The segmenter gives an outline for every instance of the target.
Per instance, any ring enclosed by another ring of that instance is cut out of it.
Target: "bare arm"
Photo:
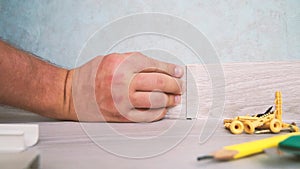
[[[0,41],[0,104],[4,104],[17,107],[37,113],[44,116],[60,119],[72,119],[68,113],[70,96],[66,82],[69,77],[69,71],[65,69],[57,67],[41,60],[27,53],[17,49],[4,42]]]
[[[27,53],[17,49],[4,42],[0,41],[0,104],[4,104],[17,107],[37,113],[41,115],[53,118],[66,120],[85,121],[136,122],[153,121],[161,119],[166,115],[167,109],[180,103],[180,98],[182,87],[182,82],[180,78],[183,74],[182,68],[176,65],[162,62],[152,59],[140,53],[110,54],[102,57],[97,57],[80,67],[70,70],[57,67],[41,60]]]

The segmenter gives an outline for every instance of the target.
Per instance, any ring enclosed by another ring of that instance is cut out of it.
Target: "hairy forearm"
[[[87,121],[138,122],[146,122],[155,121],[163,118],[167,112],[167,109],[180,103],[180,97],[182,89],[182,82],[180,79],[183,74],[182,68],[176,65],[158,61],[136,52],[120,54],[111,54],[101,57],[96,57],[81,67],[70,70],[57,67],[41,60],[29,54],[0,41],[0,104],[4,104],[21,108],[27,110],[49,117],[58,119]]]
[[[17,107],[37,113],[48,117],[60,119],[70,119],[69,109],[71,92],[70,75],[70,71],[55,66],[41,60],[25,52],[19,50],[1,41],[0,42],[0,104],[3,104]]]

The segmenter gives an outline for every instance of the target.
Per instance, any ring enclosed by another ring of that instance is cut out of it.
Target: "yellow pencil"
[[[222,147],[224,148],[218,151],[217,151],[211,155],[201,156],[197,158],[198,161],[203,159],[212,158],[216,159],[217,160],[224,160],[222,161],[237,159],[255,154],[263,152],[266,149],[274,147],[277,147],[280,142],[291,136],[296,135],[300,135],[300,132],[293,132],[295,133],[291,133],[283,135],[275,136],[268,138],[263,139],[239,144],[228,146]]]

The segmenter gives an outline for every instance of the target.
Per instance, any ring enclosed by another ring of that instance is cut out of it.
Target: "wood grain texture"
[[[283,119],[291,120],[300,118],[300,62],[263,62],[261,63],[237,63],[223,64],[222,66],[224,75],[220,74],[220,78],[224,78],[224,82],[222,85],[222,81],[213,82],[211,76],[208,72],[208,69],[213,70],[215,65],[188,65],[187,67],[190,71],[192,75],[188,74],[187,81],[187,90],[194,90],[189,92],[188,93],[187,107],[193,107],[193,110],[197,110],[198,118],[206,118],[211,116],[212,110],[223,107],[222,104],[211,106],[214,99],[224,100],[224,111],[218,114],[222,117],[233,117],[239,115],[262,113],[270,106],[274,104],[275,91],[279,90],[282,92],[283,106]],[[179,108],[174,108],[169,111],[169,116],[178,115]],[[189,103],[193,101],[188,98],[194,98],[198,96],[198,103]],[[224,93],[217,93],[217,97],[213,98],[213,93],[217,91],[222,91],[223,88]],[[190,87],[194,85],[198,86],[196,90]],[[213,88],[213,83],[215,83]]]
[[[211,77],[207,70],[213,70],[215,65],[188,65],[187,67],[190,73],[183,77],[183,80],[186,81],[186,88],[190,89],[192,88],[188,96],[188,100],[186,103],[186,91],[182,97],[182,104],[171,109],[169,111],[166,117],[168,119],[186,118],[186,109],[191,108],[196,110],[198,114],[197,118],[204,118],[211,117],[211,111],[217,108],[223,110],[217,116],[217,118],[232,117],[239,115],[261,113],[265,111],[269,106],[273,105],[275,91],[279,89],[282,93],[283,105],[283,119],[289,120],[300,119],[300,62],[262,62],[260,63],[231,63],[222,65],[223,73],[219,78],[224,78],[224,83],[218,84],[219,80],[215,85],[217,89],[213,89]],[[29,118],[34,119],[34,121],[49,121],[49,119],[44,119],[12,108],[0,106],[0,122],[18,122],[25,121]],[[224,103],[219,106],[212,106],[213,97],[213,91],[223,91],[219,88],[224,88],[224,93],[217,93],[217,99],[224,98]],[[198,100],[190,100],[195,98]]]

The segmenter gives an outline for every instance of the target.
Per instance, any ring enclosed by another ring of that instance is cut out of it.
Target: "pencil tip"
[[[201,156],[197,157],[197,161],[199,161],[205,159],[211,159],[215,157],[211,155],[203,155],[205,156]]]

